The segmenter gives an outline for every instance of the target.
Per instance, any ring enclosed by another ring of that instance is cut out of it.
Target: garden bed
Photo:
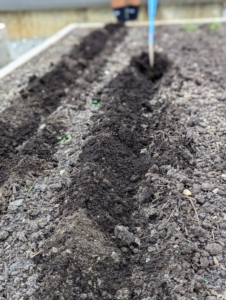
[[[6,84],[13,86],[16,74],[4,79],[1,89],[6,93],[0,115],[0,152],[1,254],[0,299],[162,299],[172,300],[204,299],[208,300],[226,299],[225,264],[226,218],[225,197],[226,175],[225,152],[226,130],[225,122],[226,102],[225,84],[226,60],[224,26],[174,27],[158,27],[156,34],[156,57],[154,70],[149,70],[146,50],[147,28],[125,28],[118,25],[108,25],[103,29],[93,31],[83,38],[80,32],[80,42],[61,50],[61,59],[53,58],[54,62],[47,71],[33,71],[28,65],[14,73],[28,72],[29,81],[25,80],[16,95],[9,95]],[[51,62],[51,55],[46,58],[46,62]]]

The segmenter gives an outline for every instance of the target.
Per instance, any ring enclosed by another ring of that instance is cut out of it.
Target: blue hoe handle
[[[155,18],[157,7],[158,0],[148,0],[148,9],[149,25],[149,44],[152,44],[153,46],[154,40],[154,32],[155,28],[154,24]]]

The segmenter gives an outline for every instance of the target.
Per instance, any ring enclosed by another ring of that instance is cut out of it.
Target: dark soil
[[[155,63],[153,70],[149,68],[147,53],[143,52],[135,41],[145,29],[133,29],[123,41],[126,30],[118,25],[108,25],[103,29],[92,33],[68,54],[63,56],[61,62],[42,78],[32,77],[27,89],[21,92],[21,99],[1,115],[1,164],[0,183],[5,182],[0,191],[2,214],[0,237],[2,259],[0,263],[2,270],[0,289],[2,298],[29,299],[66,300],[70,299],[137,300],[209,300],[226,299],[226,267],[225,263],[226,227],[225,191],[226,179],[225,147],[226,143],[225,116],[226,111],[225,76],[226,65],[224,45],[226,39],[223,30],[213,35],[206,26],[190,33],[179,27],[157,28]],[[130,63],[120,73],[115,67],[117,54],[121,59],[131,57]],[[68,127],[75,133],[68,141],[57,143],[57,136],[67,134]],[[119,55],[120,48],[114,49],[120,43],[123,47],[123,56]],[[148,38],[143,34],[142,42]],[[140,53],[132,57],[131,53]],[[133,52],[136,47],[139,51]]]
[[[151,155],[141,155],[140,151],[150,143],[150,135],[142,128],[142,124],[155,128],[157,119],[153,118],[150,125],[142,115],[154,109],[149,103],[140,99],[146,99],[154,94],[155,91],[153,81],[149,81],[140,71],[131,67],[116,77],[108,86],[108,92],[103,92],[101,96],[103,107],[103,113],[94,118],[94,125],[91,130],[93,137],[92,136],[84,147],[83,152],[79,159],[79,163],[76,167],[81,170],[78,181],[75,176],[76,181],[72,191],[73,199],[79,189],[80,190],[76,203],[88,209],[90,217],[94,217],[104,231],[113,234],[115,225],[122,223],[126,226],[132,224],[139,226],[136,222],[131,222],[132,213],[137,209],[137,203],[133,201],[133,197],[136,193],[139,184],[151,163],[153,161]],[[164,73],[168,63],[165,58],[157,56],[158,66],[158,77],[160,69]],[[147,55],[142,55],[141,57],[132,59],[132,63],[136,62],[139,63],[144,58],[148,61]],[[130,180],[134,177],[137,180]],[[86,166],[85,171],[82,166]],[[70,205],[74,206],[73,201]]]
[[[101,53],[105,46],[109,38],[111,38],[114,33],[124,26],[121,24],[107,24],[103,30],[98,30],[93,32],[89,35],[83,39],[83,40],[79,46],[79,48],[75,47],[72,51],[70,55],[70,57],[75,58],[79,58],[81,57],[85,59],[90,60],[100,53]]]
[[[159,55],[157,52],[155,55],[154,68],[150,68],[149,65],[149,59],[146,53],[142,53],[142,55],[138,58],[132,58],[131,65],[135,67],[139,70],[140,73],[144,74],[147,78],[147,79],[152,81],[153,82],[154,82],[160,79],[170,66],[170,62],[167,59],[167,58],[162,55]]]
[[[96,79],[95,78],[100,66],[105,63],[105,58],[100,57],[99,66],[95,68],[92,67],[91,61],[102,52],[105,47],[108,40],[112,40],[111,46],[108,52],[109,55],[124,36],[125,32],[121,25],[107,25],[104,29],[95,31],[91,33],[82,40],[80,45],[74,46],[70,53],[64,56],[60,62],[41,78],[32,76],[26,89],[21,91],[21,98],[14,100],[14,104],[7,109],[1,114],[0,129],[0,186],[4,183],[10,175],[10,171],[22,158],[25,153],[32,153],[34,148],[37,150],[33,153],[40,158],[40,156],[47,161],[51,156],[57,141],[56,137],[65,131],[63,126],[51,124],[51,130],[46,129],[40,134],[28,143],[21,154],[18,147],[30,139],[37,131],[39,126],[61,103],[70,87],[78,77],[82,76],[85,70],[90,70],[89,83]],[[85,101],[76,103],[80,109],[84,109]],[[48,151],[43,151],[43,147],[48,149]],[[22,172],[26,172],[26,167],[24,167]],[[98,43],[96,42],[98,37]]]
[[[146,228],[149,222],[155,222],[157,215],[152,215],[148,221],[139,217],[140,206],[155,202],[155,193],[159,190],[151,185],[141,198],[136,196],[146,173],[157,165],[168,165],[185,168],[190,165],[184,154],[187,150],[192,151],[192,143],[186,138],[177,140],[169,146],[168,142],[163,142],[161,135],[153,141],[154,132],[162,132],[173,116],[169,116],[169,103],[166,101],[160,105],[151,105],[148,100],[152,98],[157,91],[160,85],[169,84],[171,79],[166,73],[170,64],[165,56],[156,54],[156,69],[152,70],[148,67],[148,55],[144,53],[139,57],[134,57],[131,62],[131,66],[118,75],[105,89],[98,94],[101,100],[102,108],[99,114],[94,117],[94,124],[91,129],[91,135],[84,147],[78,162],[74,167],[77,171],[73,179],[72,187],[62,200],[68,198],[67,204],[62,205],[62,213],[64,217],[80,208],[86,209],[87,214],[112,242],[115,246],[124,251],[121,263],[114,264],[113,258],[107,258],[92,267],[93,273],[87,277],[83,275],[88,265],[77,262],[76,249],[73,249],[73,255],[66,258],[60,254],[36,259],[41,266],[44,277],[39,279],[46,284],[38,292],[37,299],[60,299],[57,295],[64,294],[64,299],[80,299],[78,295],[93,293],[95,299],[108,299],[126,286],[130,291],[129,299],[140,299],[136,292],[136,287],[131,281],[132,272],[134,267],[140,267],[144,277],[166,268],[169,254],[164,257],[157,255],[153,263],[147,266],[140,264],[143,259],[141,255],[134,255],[139,246],[136,242],[117,235],[117,225],[123,224],[123,228],[127,227],[131,235],[136,235],[136,228]],[[63,238],[54,240],[54,244],[64,253],[70,235]],[[160,284],[158,299],[162,299],[168,293],[166,284]],[[147,119],[144,115],[152,111],[152,117]],[[164,191],[158,201],[164,203]],[[102,282],[100,286],[95,285],[99,277]],[[48,279],[50,271],[55,280]],[[146,147],[152,143],[152,148],[148,151]],[[155,158],[155,152],[159,152],[159,157]],[[171,130],[175,131],[173,122]],[[68,283],[65,278],[71,278]],[[164,172],[164,168],[158,172]],[[88,281],[93,283],[89,286]],[[160,80],[164,74],[164,79]]]

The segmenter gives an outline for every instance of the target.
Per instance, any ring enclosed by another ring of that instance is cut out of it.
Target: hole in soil
[[[154,68],[151,68],[149,64],[149,57],[147,53],[143,53],[138,57],[133,57],[131,61],[131,65],[137,68],[139,72],[143,74],[150,80],[154,82],[160,79],[163,75],[168,69],[170,65],[169,61],[166,56],[160,53],[155,53],[155,59]]]

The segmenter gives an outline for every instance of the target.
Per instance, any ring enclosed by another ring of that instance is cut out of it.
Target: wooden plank
[[[71,23],[78,22],[80,23],[101,22],[107,23],[116,21],[115,17],[109,4],[108,6],[102,7],[80,8],[56,10],[43,10],[21,11],[0,11],[0,18],[1,22],[5,23],[7,27],[7,32],[10,39],[16,39],[38,37],[46,37],[51,35]],[[223,12],[223,5],[218,3],[202,4],[197,4],[164,4],[160,3],[158,9],[156,19],[159,20],[187,19],[196,18],[218,18],[222,16]],[[142,5],[140,9],[139,17],[138,21],[147,21],[147,10],[146,5]]]

